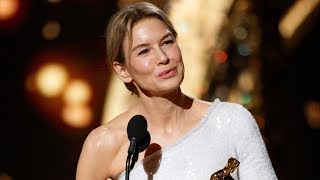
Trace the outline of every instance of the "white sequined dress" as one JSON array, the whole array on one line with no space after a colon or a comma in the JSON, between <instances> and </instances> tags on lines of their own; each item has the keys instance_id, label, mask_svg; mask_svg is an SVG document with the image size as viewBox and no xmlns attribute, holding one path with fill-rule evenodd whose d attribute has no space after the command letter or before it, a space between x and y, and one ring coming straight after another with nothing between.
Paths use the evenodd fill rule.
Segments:
<instances>
[{"instance_id":1,"label":"white sequined dress","mask_svg":"<svg viewBox=\"0 0 320 180\"><path fill-rule=\"evenodd\" d=\"M130 180L168 180L172 179L187 180L209 180L213 173L225 167L227 162L230 157L236 158L240 163L237 169L230 175L236 180L276 180L277 177L273 168L265 145L255 120L250 112L245 108L238 104L226 102L222 102L217 98L199 124L183 137L179 139L173 144L149 156L138 162L130 173ZM125 179L125 172L121 172L119 179ZM146 169L146 164L150 165Z\"/></svg>"}]
</instances>

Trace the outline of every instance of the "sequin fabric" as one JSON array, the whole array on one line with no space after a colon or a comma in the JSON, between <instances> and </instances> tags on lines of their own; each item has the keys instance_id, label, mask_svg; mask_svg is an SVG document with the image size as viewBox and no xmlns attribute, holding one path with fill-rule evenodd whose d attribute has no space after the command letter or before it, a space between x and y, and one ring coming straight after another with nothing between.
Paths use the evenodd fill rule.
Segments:
<instances>
[{"instance_id":1,"label":"sequin fabric","mask_svg":"<svg viewBox=\"0 0 320 180\"><path fill-rule=\"evenodd\" d=\"M241 105L227 102L222 102L218 99L216 99L199 124L183 137L179 139L173 144L149 156L137 163L130 173L130 180L142 180L146 179L161 180L179 179L190 180L209 180L213 173L223 168L230 157L236 158L240 163L237 169L230 175L236 180L276 180L277 177L273 168L265 145L255 120L250 112ZM119 179L125 179L125 172L121 172Z\"/></svg>"}]
</instances>

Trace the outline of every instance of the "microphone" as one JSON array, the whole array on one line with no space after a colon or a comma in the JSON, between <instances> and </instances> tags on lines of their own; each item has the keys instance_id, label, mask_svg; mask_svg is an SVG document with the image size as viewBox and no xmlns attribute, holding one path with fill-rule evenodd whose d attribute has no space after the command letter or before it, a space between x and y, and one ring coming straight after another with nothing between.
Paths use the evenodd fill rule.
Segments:
<instances>
[{"instance_id":1,"label":"microphone","mask_svg":"<svg viewBox=\"0 0 320 180\"><path fill-rule=\"evenodd\" d=\"M129 153L133 154L135 150L137 143L141 143L147 132L147 122L144 116L140 115L134 115L130 120L127 127L127 132L128 138L130 142L130 147L129 145L128 153Z\"/></svg>"},{"instance_id":2,"label":"microphone","mask_svg":"<svg viewBox=\"0 0 320 180\"><path fill-rule=\"evenodd\" d=\"M134 115L130 120L127 127L127 133L130 144L128 150L128 154L126 164L126 180L129 180L129 174L134 165L138 158L139 153L143 151L147 148L150 143L150 134L147 130L147 122L144 116L140 115ZM132 156L132 162L130 166L130 164L131 158Z\"/></svg>"},{"instance_id":3,"label":"microphone","mask_svg":"<svg viewBox=\"0 0 320 180\"><path fill-rule=\"evenodd\" d=\"M149 146L151 138L150 135L151 134L147 131L143 139L138 143L137 144L137 145L134 152L132 157L132 161L130 167L130 171L134 166L136 162L137 162L139 153L144 151Z\"/></svg>"}]
</instances>

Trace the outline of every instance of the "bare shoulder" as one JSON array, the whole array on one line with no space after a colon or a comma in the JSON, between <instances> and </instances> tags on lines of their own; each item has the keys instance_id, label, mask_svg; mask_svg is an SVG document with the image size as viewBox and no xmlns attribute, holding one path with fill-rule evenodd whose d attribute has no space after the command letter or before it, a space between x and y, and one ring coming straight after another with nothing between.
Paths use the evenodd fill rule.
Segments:
<instances>
[{"instance_id":1,"label":"bare shoulder","mask_svg":"<svg viewBox=\"0 0 320 180\"><path fill-rule=\"evenodd\" d=\"M110 177L116 177L120 172L124 168L119 165L115 162L122 161L122 156L125 152L124 150L127 142L126 123L126 115L122 115L115 118L109 122L96 128L89 133L84 142L78 163L76 179L78 180L87 179L106 179Z\"/></svg>"},{"instance_id":2,"label":"bare shoulder","mask_svg":"<svg viewBox=\"0 0 320 180\"><path fill-rule=\"evenodd\" d=\"M212 105L213 103L211 102L198 99L194 99L194 105L197 111L198 111L203 114L205 114Z\"/></svg>"},{"instance_id":3,"label":"bare shoulder","mask_svg":"<svg viewBox=\"0 0 320 180\"><path fill-rule=\"evenodd\" d=\"M121 126L118 126L114 123L107 123L96 128L89 133L84 143L84 147L91 151L99 152L100 151L111 151L116 148L117 148L117 146L121 145L121 141L114 141L117 140L121 140L121 139L123 135Z\"/></svg>"}]
</instances>

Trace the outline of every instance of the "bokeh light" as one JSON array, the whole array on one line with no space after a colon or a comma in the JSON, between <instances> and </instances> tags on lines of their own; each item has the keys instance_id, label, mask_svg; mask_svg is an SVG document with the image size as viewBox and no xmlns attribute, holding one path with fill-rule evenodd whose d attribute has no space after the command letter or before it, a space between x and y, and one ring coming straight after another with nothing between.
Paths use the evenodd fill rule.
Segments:
<instances>
[{"instance_id":1,"label":"bokeh light","mask_svg":"<svg viewBox=\"0 0 320 180\"><path fill-rule=\"evenodd\" d=\"M238 39L239 40L244 40L246 39L248 35L248 31L242 26L240 26L235 28L234 27L233 33L234 37Z\"/></svg>"},{"instance_id":2,"label":"bokeh light","mask_svg":"<svg viewBox=\"0 0 320 180\"><path fill-rule=\"evenodd\" d=\"M54 97L60 94L62 91L66 83L68 78L68 74L66 69L63 65L59 64L51 63L53 64L48 64L40 68L38 72L36 74L36 86L38 90L43 96L48 97Z\"/></svg>"},{"instance_id":3,"label":"bokeh light","mask_svg":"<svg viewBox=\"0 0 320 180\"><path fill-rule=\"evenodd\" d=\"M93 114L92 110L89 106L85 105L68 105L64 107L62 111L62 116L64 123L71 127L76 128L83 128L89 126L93 119Z\"/></svg>"},{"instance_id":4,"label":"bokeh light","mask_svg":"<svg viewBox=\"0 0 320 180\"><path fill-rule=\"evenodd\" d=\"M316 129L320 129L320 102L315 100L308 100L304 105L304 111L305 117L307 121L307 122L311 128Z\"/></svg>"},{"instance_id":5,"label":"bokeh light","mask_svg":"<svg viewBox=\"0 0 320 180\"><path fill-rule=\"evenodd\" d=\"M228 58L228 57L227 53L223 50L218 50L214 52L214 58L217 62L222 63L226 62Z\"/></svg>"},{"instance_id":6,"label":"bokeh light","mask_svg":"<svg viewBox=\"0 0 320 180\"><path fill-rule=\"evenodd\" d=\"M63 99L64 100L66 104L83 104L87 103L91 100L92 96L92 90L89 84L83 80L74 80L69 83L68 84L64 92Z\"/></svg>"},{"instance_id":7,"label":"bokeh light","mask_svg":"<svg viewBox=\"0 0 320 180\"><path fill-rule=\"evenodd\" d=\"M42 35L44 39L51 40L56 39L60 34L61 30L61 26L59 22L54 20L53 20L46 22L47 23L43 26L42 31Z\"/></svg>"},{"instance_id":8,"label":"bokeh light","mask_svg":"<svg viewBox=\"0 0 320 180\"><path fill-rule=\"evenodd\" d=\"M19 1L17 0L0 0L0 21L8 20L15 16L19 9Z\"/></svg>"},{"instance_id":9,"label":"bokeh light","mask_svg":"<svg viewBox=\"0 0 320 180\"><path fill-rule=\"evenodd\" d=\"M252 52L252 51L249 45L245 43L241 43L243 44L239 44L237 48L239 54L243 56L249 56Z\"/></svg>"},{"instance_id":10,"label":"bokeh light","mask_svg":"<svg viewBox=\"0 0 320 180\"><path fill-rule=\"evenodd\" d=\"M241 90L245 91L250 92L254 89L255 85L254 80L254 76L250 71L246 70L242 72L241 72L238 78L238 85Z\"/></svg>"}]
</instances>

